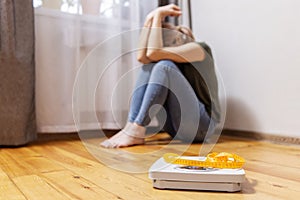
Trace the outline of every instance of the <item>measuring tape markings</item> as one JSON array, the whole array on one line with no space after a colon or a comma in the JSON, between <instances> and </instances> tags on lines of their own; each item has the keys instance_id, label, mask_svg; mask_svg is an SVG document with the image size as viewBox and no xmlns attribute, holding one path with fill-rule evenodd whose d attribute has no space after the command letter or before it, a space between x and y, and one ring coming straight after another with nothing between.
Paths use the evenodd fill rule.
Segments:
<instances>
[{"instance_id":1,"label":"measuring tape markings","mask_svg":"<svg viewBox=\"0 0 300 200\"><path fill-rule=\"evenodd\" d=\"M205 161L198 160L184 159L184 157L180 157L179 155L172 153L168 153L164 154L163 159L164 157L165 162L179 165L194 166L210 168L226 168L231 169L242 168L243 164L245 163L245 159L235 154L224 152L218 153L214 152L207 155Z\"/></svg>"}]
</instances>

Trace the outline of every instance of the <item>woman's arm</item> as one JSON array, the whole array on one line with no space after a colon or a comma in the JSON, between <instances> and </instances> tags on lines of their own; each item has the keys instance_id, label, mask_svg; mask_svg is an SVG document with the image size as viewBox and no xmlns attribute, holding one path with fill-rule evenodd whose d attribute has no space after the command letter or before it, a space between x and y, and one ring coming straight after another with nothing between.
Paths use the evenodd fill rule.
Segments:
<instances>
[{"instance_id":1,"label":"woman's arm","mask_svg":"<svg viewBox=\"0 0 300 200\"><path fill-rule=\"evenodd\" d=\"M153 13L149 13L145 21L143 29L141 31L138 44L138 51L137 60L142 63L145 64L150 63L151 61L151 60L147 58L147 52L148 40L151 29L153 18Z\"/></svg>"},{"instance_id":2,"label":"woman's arm","mask_svg":"<svg viewBox=\"0 0 300 200\"><path fill-rule=\"evenodd\" d=\"M196 43L192 42L178 46L174 47L163 47L162 30L162 20L167 16L178 16L182 14L179 7L173 4L165 6L161 7L155 10L152 22L151 30L149 34L147 49L146 53L146 57L153 62L165 59L171 60L175 62L187 62L202 61L205 57L204 51L201 46Z\"/></svg>"}]
</instances>

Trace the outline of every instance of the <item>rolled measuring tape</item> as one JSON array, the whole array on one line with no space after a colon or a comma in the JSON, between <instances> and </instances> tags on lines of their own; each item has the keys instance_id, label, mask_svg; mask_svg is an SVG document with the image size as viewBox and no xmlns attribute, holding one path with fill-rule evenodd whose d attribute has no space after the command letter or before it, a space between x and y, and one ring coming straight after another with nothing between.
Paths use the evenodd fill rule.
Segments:
<instances>
[{"instance_id":1,"label":"rolled measuring tape","mask_svg":"<svg viewBox=\"0 0 300 200\"><path fill-rule=\"evenodd\" d=\"M168 153L164 154L163 159L164 157L165 162L173 164L189 166L201 167L210 168L217 168L226 169L224 168L231 169L242 168L245 162L245 159L235 154L224 152L218 153L214 152L209 154L208 154L205 159L206 160L191 159L187 159L191 157L180 156L176 154L172 153Z\"/></svg>"}]
</instances>

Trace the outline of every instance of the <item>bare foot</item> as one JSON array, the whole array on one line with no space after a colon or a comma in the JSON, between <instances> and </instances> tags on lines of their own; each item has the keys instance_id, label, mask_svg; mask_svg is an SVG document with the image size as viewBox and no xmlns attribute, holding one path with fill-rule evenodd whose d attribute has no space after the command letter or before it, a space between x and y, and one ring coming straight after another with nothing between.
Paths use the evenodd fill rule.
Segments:
<instances>
[{"instance_id":1,"label":"bare foot","mask_svg":"<svg viewBox=\"0 0 300 200\"><path fill-rule=\"evenodd\" d=\"M135 145L144 144L144 140L146 129L145 127L138 125L137 124L128 122L125 127L125 128L120 131L112 137L106 140L100 144L102 147L109 148L115 148L126 147Z\"/></svg>"}]
</instances>

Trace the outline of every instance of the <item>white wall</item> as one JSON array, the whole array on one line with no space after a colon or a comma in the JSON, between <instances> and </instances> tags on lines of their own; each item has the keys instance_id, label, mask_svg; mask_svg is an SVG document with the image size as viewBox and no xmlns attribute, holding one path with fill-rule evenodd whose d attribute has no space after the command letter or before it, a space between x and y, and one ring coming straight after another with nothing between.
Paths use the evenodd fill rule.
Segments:
<instances>
[{"instance_id":1,"label":"white wall","mask_svg":"<svg viewBox=\"0 0 300 200\"><path fill-rule=\"evenodd\" d=\"M192 0L193 28L195 34L198 39L205 41L212 46L217 65L223 78L227 95L227 114L225 128L250 131L287 136L300 137L300 20L300 0L229 0L225 1L219 0Z\"/></svg>"}]
</instances>

